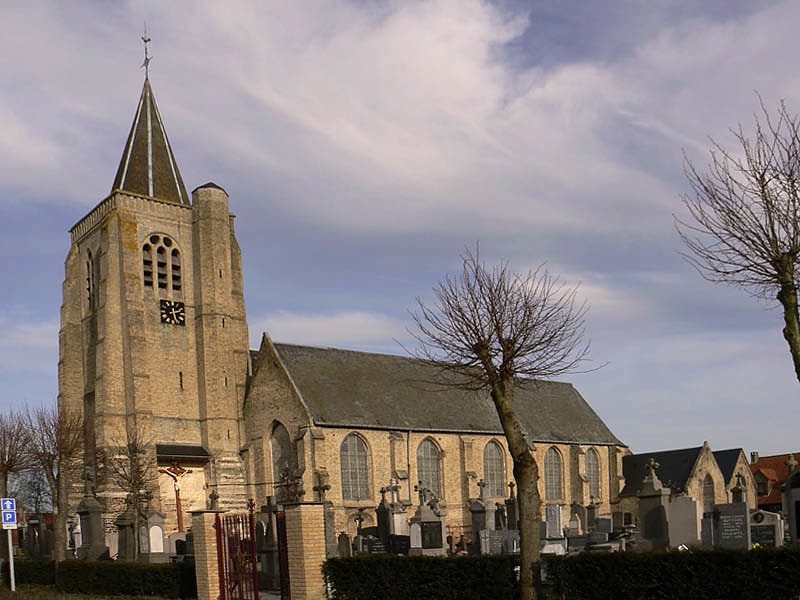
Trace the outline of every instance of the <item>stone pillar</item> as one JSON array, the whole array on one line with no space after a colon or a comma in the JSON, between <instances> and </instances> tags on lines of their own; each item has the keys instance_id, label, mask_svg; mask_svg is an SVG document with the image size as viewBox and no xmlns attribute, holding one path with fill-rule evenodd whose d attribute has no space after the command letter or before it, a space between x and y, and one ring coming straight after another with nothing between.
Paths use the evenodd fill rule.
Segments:
<instances>
[{"instance_id":1,"label":"stone pillar","mask_svg":"<svg viewBox=\"0 0 800 600\"><path fill-rule=\"evenodd\" d=\"M102 515L103 507L91 493L87 493L77 507L77 512L79 516L82 536L82 543L77 551L78 559L95 560L108 556L109 550L105 544Z\"/></svg>"},{"instance_id":2,"label":"stone pillar","mask_svg":"<svg viewBox=\"0 0 800 600\"><path fill-rule=\"evenodd\" d=\"M289 576L292 600L324 600L326 596L325 591L325 584L321 571L322 564L326 560L325 531L325 507L323 502L285 503Z\"/></svg>"},{"instance_id":3,"label":"stone pillar","mask_svg":"<svg viewBox=\"0 0 800 600\"><path fill-rule=\"evenodd\" d=\"M224 511L212 510L191 511L193 542L196 570L197 594L197 600L217 600L220 596L219 567L218 563L216 530L214 526L216 514Z\"/></svg>"}]
</instances>

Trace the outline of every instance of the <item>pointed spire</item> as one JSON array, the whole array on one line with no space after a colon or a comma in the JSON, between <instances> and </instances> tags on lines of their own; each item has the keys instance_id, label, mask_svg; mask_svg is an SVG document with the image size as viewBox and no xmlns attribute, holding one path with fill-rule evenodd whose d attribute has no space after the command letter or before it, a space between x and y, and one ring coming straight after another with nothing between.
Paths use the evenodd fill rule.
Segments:
<instances>
[{"instance_id":1,"label":"pointed spire","mask_svg":"<svg viewBox=\"0 0 800 600\"><path fill-rule=\"evenodd\" d=\"M190 201L166 134L149 80L149 65L150 59L147 49L147 44L150 40L146 34L141 38L145 44L145 61L146 75L138 106L111 191L120 190L144 195L188 205Z\"/></svg>"}]
</instances>

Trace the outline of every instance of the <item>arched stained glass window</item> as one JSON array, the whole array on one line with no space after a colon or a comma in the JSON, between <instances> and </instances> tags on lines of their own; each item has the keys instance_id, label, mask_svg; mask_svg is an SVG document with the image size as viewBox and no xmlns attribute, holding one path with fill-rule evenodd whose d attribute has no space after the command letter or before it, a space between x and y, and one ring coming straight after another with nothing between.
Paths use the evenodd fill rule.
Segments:
<instances>
[{"instance_id":1,"label":"arched stained glass window","mask_svg":"<svg viewBox=\"0 0 800 600\"><path fill-rule=\"evenodd\" d=\"M591 447L586 453L585 458L585 462L586 476L588 480L589 489L589 493L592 498L597 499L601 498L600 473L600 462L598 453Z\"/></svg>"},{"instance_id":2,"label":"arched stained glass window","mask_svg":"<svg viewBox=\"0 0 800 600\"><path fill-rule=\"evenodd\" d=\"M561 455L556 448L552 447L545 453L544 466L545 501L555 501L563 499L563 463Z\"/></svg>"},{"instance_id":3,"label":"arched stained glass window","mask_svg":"<svg viewBox=\"0 0 800 600\"><path fill-rule=\"evenodd\" d=\"M505 470L504 451L500 444L492 440L487 443L484 449L483 458L483 465L484 467L483 478L486 484L486 494L490 497L504 497L506 492L505 485Z\"/></svg>"},{"instance_id":4,"label":"arched stained glass window","mask_svg":"<svg viewBox=\"0 0 800 600\"><path fill-rule=\"evenodd\" d=\"M441 475L441 458L439 449L433 441L429 439L425 439L419 445L417 451L417 464L418 478L421 482L423 486L429 488L438 498L442 498Z\"/></svg>"},{"instance_id":5,"label":"arched stained glass window","mask_svg":"<svg viewBox=\"0 0 800 600\"><path fill-rule=\"evenodd\" d=\"M366 443L358 434L350 434L343 440L340 451L342 494L344 499L364 499L369 497L368 474L368 451Z\"/></svg>"}]
</instances>

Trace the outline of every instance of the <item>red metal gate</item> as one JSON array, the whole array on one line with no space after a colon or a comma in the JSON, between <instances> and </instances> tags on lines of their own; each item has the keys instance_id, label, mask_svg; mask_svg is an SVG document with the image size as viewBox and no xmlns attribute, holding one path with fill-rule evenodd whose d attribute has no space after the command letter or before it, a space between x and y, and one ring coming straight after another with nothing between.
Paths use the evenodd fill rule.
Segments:
<instances>
[{"instance_id":1,"label":"red metal gate","mask_svg":"<svg viewBox=\"0 0 800 600\"><path fill-rule=\"evenodd\" d=\"M288 557L286 524L284 511L281 510L275 513L276 531L279 569L281 600L291 600Z\"/></svg>"},{"instance_id":2,"label":"red metal gate","mask_svg":"<svg viewBox=\"0 0 800 600\"><path fill-rule=\"evenodd\" d=\"M220 600L258 600L258 579L256 557L254 518L255 502L251 499L248 503L248 513L223 515L217 514L215 518L220 589Z\"/></svg>"}]
</instances>

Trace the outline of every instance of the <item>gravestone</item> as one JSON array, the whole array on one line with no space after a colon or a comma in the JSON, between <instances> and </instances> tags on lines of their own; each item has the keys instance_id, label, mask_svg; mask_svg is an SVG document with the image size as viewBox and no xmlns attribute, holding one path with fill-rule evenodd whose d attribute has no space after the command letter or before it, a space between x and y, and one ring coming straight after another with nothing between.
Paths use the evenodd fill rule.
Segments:
<instances>
[{"instance_id":1,"label":"gravestone","mask_svg":"<svg viewBox=\"0 0 800 600\"><path fill-rule=\"evenodd\" d=\"M610 533L613 531L613 525L612 518L607 516L596 516L594 522L594 530L599 532Z\"/></svg>"},{"instance_id":2,"label":"gravestone","mask_svg":"<svg viewBox=\"0 0 800 600\"><path fill-rule=\"evenodd\" d=\"M381 488L381 502L375 510L375 519L378 524L378 536L385 545L389 546L389 536L408 536L408 519L405 508L399 498L398 493L400 489L396 479L392 478L386 487ZM389 498L385 498L388 492Z\"/></svg>"},{"instance_id":3,"label":"gravestone","mask_svg":"<svg viewBox=\"0 0 800 600\"><path fill-rule=\"evenodd\" d=\"M515 484L512 480L508 485L510 492L509 498L505 500L506 514L508 529L513 530L517 530L519 529L517 500L514 492Z\"/></svg>"},{"instance_id":4,"label":"gravestone","mask_svg":"<svg viewBox=\"0 0 800 600\"><path fill-rule=\"evenodd\" d=\"M391 534L388 539L387 547L389 552L396 554L408 555L410 550L411 544L409 535L397 535Z\"/></svg>"},{"instance_id":5,"label":"gravestone","mask_svg":"<svg viewBox=\"0 0 800 600\"><path fill-rule=\"evenodd\" d=\"M341 558L347 558L351 557L352 553L351 541L349 535L345 532L341 532L337 538L337 542L338 556Z\"/></svg>"},{"instance_id":6,"label":"gravestone","mask_svg":"<svg viewBox=\"0 0 800 600\"><path fill-rule=\"evenodd\" d=\"M669 506L669 543L672 548L676 548L681 545L689 547L701 546L701 525L699 505L695 499L689 496L683 495L673 499Z\"/></svg>"},{"instance_id":7,"label":"gravestone","mask_svg":"<svg viewBox=\"0 0 800 600\"><path fill-rule=\"evenodd\" d=\"M713 514L715 545L720 548L727 549L751 549L748 507L746 503L736 503L715 505Z\"/></svg>"},{"instance_id":8,"label":"gravestone","mask_svg":"<svg viewBox=\"0 0 800 600\"><path fill-rule=\"evenodd\" d=\"M577 530L573 535L581 535L587 532L588 528L587 513L586 507L574 501L570 506L570 514L571 512L570 524L574 518L577 520ZM569 528L575 529L571 524Z\"/></svg>"},{"instance_id":9,"label":"gravestone","mask_svg":"<svg viewBox=\"0 0 800 600\"><path fill-rule=\"evenodd\" d=\"M643 480L641 489L639 493L640 537L636 542L638 547L659 551L664 550L668 547L668 531L667 508L669 504L670 491L664 488L656 473L659 464L651 457L647 464L647 474Z\"/></svg>"},{"instance_id":10,"label":"gravestone","mask_svg":"<svg viewBox=\"0 0 800 600\"><path fill-rule=\"evenodd\" d=\"M470 501L469 509L471 514L472 536L472 543L470 549L471 554L489 553L488 547L485 542L482 536L484 531L491 531L495 530L495 513L496 507L494 503L487 500L485 493L486 483L481 479L477 484L479 491L479 497Z\"/></svg>"},{"instance_id":11,"label":"gravestone","mask_svg":"<svg viewBox=\"0 0 800 600\"><path fill-rule=\"evenodd\" d=\"M586 546L588 542L588 535L576 535L574 536L568 536L567 541L567 548L569 552L578 552L583 551Z\"/></svg>"},{"instance_id":12,"label":"gravestone","mask_svg":"<svg viewBox=\"0 0 800 600\"><path fill-rule=\"evenodd\" d=\"M419 494L419 505L409 525L410 532L410 546L409 553L413 555L446 555L446 549L445 545L446 535L445 511L439 507L438 499L431 490L422 486L421 481L416 488Z\"/></svg>"},{"instance_id":13,"label":"gravestone","mask_svg":"<svg viewBox=\"0 0 800 600\"><path fill-rule=\"evenodd\" d=\"M561 507L558 505L546 505L545 510L546 537L547 539L563 537L563 530L561 518Z\"/></svg>"},{"instance_id":14,"label":"gravestone","mask_svg":"<svg viewBox=\"0 0 800 600\"><path fill-rule=\"evenodd\" d=\"M757 544L762 547L777 547L783 545L784 530L782 517L779 514L757 510L750 515L750 522L751 542L753 545Z\"/></svg>"}]
</instances>

